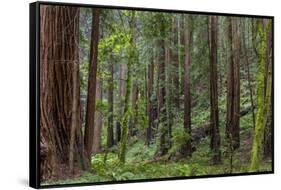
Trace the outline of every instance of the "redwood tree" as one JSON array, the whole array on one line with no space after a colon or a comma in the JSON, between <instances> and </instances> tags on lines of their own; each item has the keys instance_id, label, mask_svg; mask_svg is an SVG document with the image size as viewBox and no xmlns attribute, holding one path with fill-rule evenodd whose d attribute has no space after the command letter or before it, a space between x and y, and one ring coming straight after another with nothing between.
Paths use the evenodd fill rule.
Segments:
<instances>
[{"instance_id":1,"label":"redwood tree","mask_svg":"<svg viewBox=\"0 0 281 190\"><path fill-rule=\"evenodd\" d=\"M95 116L96 93L97 65L98 48L99 34L99 10L97 9L92 9L92 31L91 35L90 54L90 58L89 69L87 99L86 115L85 134L84 138L85 148L87 156L87 163L90 167L92 149L93 143L94 132Z\"/></svg>"},{"instance_id":2,"label":"redwood tree","mask_svg":"<svg viewBox=\"0 0 281 190\"><path fill-rule=\"evenodd\" d=\"M78 56L79 46L79 8L75 7L53 6L40 5L40 10L40 157L41 180L45 180L53 178L60 178L62 174L68 173L72 176L72 172L65 172L75 166L76 171L83 169L83 148L80 115L80 106L79 75L78 68L79 60Z\"/></svg>"},{"instance_id":3,"label":"redwood tree","mask_svg":"<svg viewBox=\"0 0 281 190\"><path fill-rule=\"evenodd\" d=\"M209 38L210 60L210 102L211 106L210 115L210 128L211 140L210 147L213 153L213 155L212 160L214 164L217 164L221 162L220 142L219 125L219 120L218 99L218 89L217 85L218 81L217 60L217 48L218 28L217 30L218 22L218 17L216 16L211 16L210 18L209 31Z\"/></svg>"},{"instance_id":4,"label":"redwood tree","mask_svg":"<svg viewBox=\"0 0 281 190\"><path fill-rule=\"evenodd\" d=\"M228 52L228 66L227 89L227 106L226 129L226 136L230 141L232 148L235 149L239 148L240 144L240 127L239 123L240 117L240 73L239 59L240 61L239 54L238 33L238 29L237 18L228 18L227 46Z\"/></svg>"}]
</instances>

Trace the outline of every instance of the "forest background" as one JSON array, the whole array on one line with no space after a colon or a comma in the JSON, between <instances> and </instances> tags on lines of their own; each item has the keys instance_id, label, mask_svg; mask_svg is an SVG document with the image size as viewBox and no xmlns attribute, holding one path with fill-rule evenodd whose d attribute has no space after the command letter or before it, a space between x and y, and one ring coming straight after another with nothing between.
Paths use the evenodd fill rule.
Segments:
<instances>
[{"instance_id":1,"label":"forest background","mask_svg":"<svg viewBox=\"0 0 281 190\"><path fill-rule=\"evenodd\" d=\"M28 102L26 101L28 98L28 21L28 7L26 2L13 0L4 2L1 8L1 21L5 26L9 26L9 30L1 30L2 37L1 50L6 53L0 56L4 62L11 62L11 56L14 64L1 64L1 85L11 93L1 93L1 114L5 116L2 121L3 126L12 126L2 128L1 138L1 148L3 151L3 155L10 155L1 157L1 176L3 180L0 186L6 189L28 189L27 185L28 167ZM280 31L279 23L280 17L279 6L279 2L275 1L255 1L255 4L251 1L241 1L229 2L216 0L211 2L200 1L192 2L172 1L174 2L152 1L141 1L137 2L121 1L116 2L110 1L94 1L102 4L106 3L118 5L157 7L162 8L172 8L179 9L183 8L188 10L228 12L258 14L275 15L276 21L276 34ZM275 175L267 175L243 177L209 179L174 181L154 183L128 184L109 186L97 186L96 189L131 189L132 187L136 189L151 188L155 189L159 188L170 189L175 187L180 188L188 186L191 188L199 188L222 189L229 184L236 184L229 187L229 189L244 188L250 186L256 189L263 189L269 186L279 186L280 171ZM7 134L13 133L16 127L18 133L14 133L17 142L10 143L10 147L6 145L10 138ZM280 166L278 160L280 152L276 151L276 163L275 168L278 172ZM275 45L275 49L280 49L280 38L276 37ZM8 99L14 99L14 104L18 105L17 109L14 109ZM17 46L9 42L12 37L19 42ZM277 82L276 83L276 98L280 94ZM275 102L277 113L280 102L277 98ZM279 62L280 56L276 53L274 61ZM280 70L280 66L276 63L275 68L276 73ZM12 7L17 14L11 14L11 10L6 7ZM276 147L280 146L280 140L276 137ZM9 167L13 164L15 164L17 172ZM13 72L15 77L10 77L10 72L5 72L9 70ZM276 117L276 126L280 122L280 118ZM276 82L280 77L279 75L275 75ZM86 3L94 3L91 1L79 1ZM92 187L83 187L83 189L92 189ZM18 28L22 28L21 33L18 33ZM15 52L19 52L17 56L13 56ZM277 127L275 132L277 135L279 130ZM18 23L16 26L9 23ZM14 118L15 114L18 116L16 120ZM5 82L7 78L9 78L9 82ZM9 14L9 19L6 18Z\"/></svg>"}]
</instances>

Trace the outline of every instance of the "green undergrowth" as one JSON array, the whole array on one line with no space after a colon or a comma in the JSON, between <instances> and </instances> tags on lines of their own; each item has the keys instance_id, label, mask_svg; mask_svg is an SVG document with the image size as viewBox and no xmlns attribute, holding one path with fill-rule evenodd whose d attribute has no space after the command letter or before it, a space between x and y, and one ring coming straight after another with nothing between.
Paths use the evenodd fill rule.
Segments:
<instances>
[{"instance_id":1,"label":"green undergrowth","mask_svg":"<svg viewBox=\"0 0 281 190\"><path fill-rule=\"evenodd\" d=\"M78 178L44 183L45 185L58 184L85 183L98 182L131 180L148 179L163 178L185 176L200 176L209 175L230 174L230 164L224 149L222 147L223 162L219 165L213 165L210 161L211 155L209 151L209 137L201 140L196 151L193 153L192 158L187 158L176 161L168 158L168 156L160 157L155 157L156 145L152 145L148 148L144 143L144 141L132 139L128 148L127 156L125 164L120 164L118 154L113 152L97 154L92 159L92 166L94 174L86 172ZM233 159L232 173L246 173L249 168L249 157L251 144L243 143L242 142L240 149L234 152ZM260 171L271 171L271 162L263 162L260 167ZM246 130L242 134L242 138L247 139L249 134Z\"/></svg>"}]
</instances>

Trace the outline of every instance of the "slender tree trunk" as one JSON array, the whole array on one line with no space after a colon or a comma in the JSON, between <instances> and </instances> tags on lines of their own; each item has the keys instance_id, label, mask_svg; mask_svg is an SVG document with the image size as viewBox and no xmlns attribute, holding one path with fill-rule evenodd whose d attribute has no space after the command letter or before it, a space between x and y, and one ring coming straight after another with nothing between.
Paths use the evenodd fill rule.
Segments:
<instances>
[{"instance_id":1,"label":"slender tree trunk","mask_svg":"<svg viewBox=\"0 0 281 190\"><path fill-rule=\"evenodd\" d=\"M232 37L232 27L231 18L227 18L227 60L228 64L227 75L227 105L226 124L226 137L230 139L231 142L230 143L232 144L232 137L231 130L233 123L233 114L234 108L233 110L234 104L233 106L234 98L233 100L234 94L234 88L233 84L234 80L234 76L233 72L234 68L233 58ZM232 145L231 146L232 149Z\"/></svg>"},{"instance_id":2,"label":"slender tree trunk","mask_svg":"<svg viewBox=\"0 0 281 190\"><path fill-rule=\"evenodd\" d=\"M119 86L119 111L120 115L123 115L124 113L124 105L125 89L125 85L126 69L126 65L124 64L120 64L120 68L119 73L120 77ZM118 121L116 123L116 140L115 138L116 144L120 141L121 137L121 123L122 122Z\"/></svg>"},{"instance_id":3,"label":"slender tree trunk","mask_svg":"<svg viewBox=\"0 0 281 190\"><path fill-rule=\"evenodd\" d=\"M148 113L148 126L146 132L146 144L149 145L151 144L152 138L152 128L154 127L153 112L154 112L152 96L153 92L154 74L154 58L153 56L151 62L148 66L147 81L147 89L148 105L148 109L147 107Z\"/></svg>"},{"instance_id":4,"label":"slender tree trunk","mask_svg":"<svg viewBox=\"0 0 281 190\"><path fill-rule=\"evenodd\" d=\"M101 143L101 139L102 121L102 115L100 110L96 110L95 113L95 126L94 130L93 147L92 154L94 155L100 152L101 152L101 147L102 147ZM102 98L103 94L102 93L103 83L102 78L98 77L97 79L96 90L96 100L102 102Z\"/></svg>"},{"instance_id":5,"label":"slender tree trunk","mask_svg":"<svg viewBox=\"0 0 281 190\"><path fill-rule=\"evenodd\" d=\"M178 23L180 29L179 32L179 37L178 41L179 47L179 70L180 88L180 93L179 91L180 96L184 94L184 68L185 62L184 51L184 47L183 49L185 42L185 32L184 27L185 23L184 15L181 15L180 19L179 24Z\"/></svg>"},{"instance_id":6,"label":"slender tree trunk","mask_svg":"<svg viewBox=\"0 0 281 190\"><path fill-rule=\"evenodd\" d=\"M156 48L159 48L157 58L158 66L157 70L158 78L158 92L157 96L158 104L158 119L159 121L158 126L160 125L160 127L158 127L159 131L160 135L160 145L158 154L161 156L165 155L168 151L167 137L168 133L167 118L166 119L167 113L166 115L167 111L165 104L165 98L166 94L164 81L165 82L166 81L165 72L165 42L163 38L162 38L158 40L158 47ZM161 32L165 32L164 22L160 17L161 26L160 30Z\"/></svg>"},{"instance_id":7,"label":"slender tree trunk","mask_svg":"<svg viewBox=\"0 0 281 190\"><path fill-rule=\"evenodd\" d=\"M130 113L129 108L130 93L131 89L132 71L133 61L134 61L136 57L136 53L135 34L136 20L134 11L133 10L131 14L130 27L129 25L130 30L130 34L129 45L130 43L128 50L129 55L127 72L126 89L124 105L124 115L122 121L121 141L120 150L120 161L123 165L125 163L126 159L127 140L128 136L128 122Z\"/></svg>"},{"instance_id":8,"label":"slender tree trunk","mask_svg":"<svg viewBox=\"0 0 281 190\"><path fill-rule=\"evenodd\" d=\"M173 124L172 117L173 119L172 112L172 106L173 92L172 87L173 83L172 68L173 70L172 56L172 51L170 47L168 46L172 45L171 40L169 39L166 40L165 55L165 78L165 88L166 94L165 98L166 108L166 119L168 130L167 144L169 149L172 145L172 122Z\"/></svg>"},{"instance_id":9,"label":"slender tree trunk","mask_svg":"<svg viewBox=\"0 0 281 190\"><path fill-rule=\"evenodd\" d=\"M233 55L234 61L233 59L234 65L234 73L233 71L234 77L234 108L233 112L234 112L233 118L232 133L233 144L233 148L236 149L240 147L240 114L239 116L240 110L240 59L239 46L238 27L238 22L237 18L233 18L232 20L233 32Z\"/></svg>"},{"instance_id":10,"label":"slender tree trunk","mask_svg":"<svg viewBox=\"0 0 281 190\"><path fill-rule=\"evenodd\" d=\"M113 90L114 90L113 81L114 68L112 63L109 63L108 67L109 67L110 78L108 80L108 114L108 120L107 137L107 148L111 148L114 144L113 127L113 105L114 101Z\"/></svg>"},{"instance_id":11,"label":"slender tree trunk","mask_svg":"<svg viewBox=\"0 0 281 190\"><path fill-rule=\"evenodd\" d=\"M84 169L82 164L84 157L79 149L81 144L81 136L80 103L79 80L79 73L77 70L79 59L78 60L79 23L79 8L74 7L54 6L48 6L42 5L40 8L40 172L41 180L47 180L53 178L59 179L65 171L61 171L61 168L73 170L75 165L75 172ZM68 31L63 30L68 25ZM80 163L76 162L80 159Z\"/></svg>"},{"instance_id":12,"label":"slender tree trunk","mask_svg":"<svg viewBox=\"0 0 281 190\"><path fill-rule=\"evenodd\" d=\"M172 80L174 92L174 96L173 99L175 107L179 109L180 104L179 99L180 101L180 92L179 73L179 65L180 67L179 60L179 55L178 36L178 28L177 23L178 25L178 19L174 18L173 22L172 31L172 35L173 39L172 40L172 44L175 48L173 49L176 49L172 51L172 61L173 67L171 72L173 73L172 76Z\"/></svg>"},{"instance_id":13,"label":"slender tree trunk","mask_svg":"<svg viewBox=\"0 0 281 190\"><path fill-rule=\"evenodd\" d=\"M253 95L253 91L251 81L250 66L248 54L248 49L246 45L246 36L245 32L246 30L246 26L244 26L244 28L242 30L242 42L245 58L244 56L245 62L245 67L247 74L248 87L250 95L250 100L251 102L252 112L253 128L255 128L255 107Z\"/></svg>"},{"instance_id":14,"label":"slender tree trunk","mask_svg":"<svg viewBox=\"0 0 281 190\"><path fill-rule=\"evenodd\" d=\"M218 17L216 16L211 16L210 21L210 29L209 33L210 39L209 38L210 58L210 102L211 106L210 115L210 124L211 140L210 147L213 152L213 155L212 160L214 164L219 164L221 161L220 142L219 125L219 121L218 100L218 90L217 86L218 80L217 73L217 41L218 35L217 31L218 21Z\"/></svg>"},{"instance_id":15,"label":"slender tree trunk","mask_svg":"<svg viewBox=\"0 0 281 190\"><path fill-rule=\"evenodd\" d=\"M87 97L86 116L85 133L84 140L85 148L87 156L87 163L88 167L90 167L91 159L92 148L93 144L94 130L95 115L96 91L97 59L98 53L99 29L99 10L97 9L92 9L92 32L91 36L90 55L89 71L88 82L88 93Z\"/></svg>"},{"instance_id":16,"label":"slender tree trunk","mask_svg":"<svg viewBox=\"0 0 281 190\"><path fill-rule=\"evenodd\" d=\"M130 136L132 136L136 135L136 128L138 113L138 109L137 105L139 90L138 85L138 81L136 80L133 81L132 92L132 117L130 119L130 123L129 132Z\"/></svg>"},{"instance_id":17,"label":"slender tree trunk","mask_svg":"<svg viewBox=\"0 0 281 190\"><path fill-rule=\"evenodd\" d=\"M186 145L182 151L185 156L191 156L192 154L191 135L191 103L190 84L190 75L191 55L191 48L192 28L191 30L192 24L192 19L190 15L189 15L185 17L185 44L185 55L184 74L184 126L183 124L186 134L187 132L187 136Z\"/></svg>"},{"instance_id":18,"label":"slender tree trunk","mask_svg":"<svg viewBox=\"0 0 281 190\"><path fill-rule=\"evenodd\" d=\"M240 65L239 61L240 61L238 37L238 29L237 18L228 18L228 31L227 38L228 54L229 52L228 59L228 66L227 89L227 107L226 130L226 136L231 142L232 149L237 149L240 145L240 115L239 117L240 109Z\"/></svg>"}]
</instances>

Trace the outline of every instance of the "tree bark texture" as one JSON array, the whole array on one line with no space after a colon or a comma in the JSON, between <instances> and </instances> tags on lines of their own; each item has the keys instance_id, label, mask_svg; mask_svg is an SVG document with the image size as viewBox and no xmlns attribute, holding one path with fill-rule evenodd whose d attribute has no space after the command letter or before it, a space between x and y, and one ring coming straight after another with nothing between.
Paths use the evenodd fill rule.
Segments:
<instances>
[{"instance_id":1,"label":"tree bark texture","mask_svg":"<svg viewBox=\"0 0 281 190\"><path fill-rule=\"evenodd\" d=\"M89 72L88 79L88 93L87 98L86 115L86 119L84 140L85 148L87 156L87 165L89 166L91 162L91 156L93 145L94 130L95 118L96 91L97 69L97 64L98 64L97 60L98 52L99 30L99 10L97 9L92 9L92 31L91 35L90 54Z\"/></svg>"},{"instance_id":2,"label":"tree bark texture","mask_svg":"<svg viewBox=\"0 0 281 190\"><path fill-rule=\"evenodd\" d=\"M209 42L210 54L210 102L211 106L210 115L210 126L211 140L210 147L213 152L213 155L212 160L214 164L219 164L221 161L220 143L219 124L219 120L218 99L218 86L217 88L218 79L217 74L218 76L217 65L217 39L218 35L217 31L218 21L218 17L216 16L211 16L210 21L210 36Z\"/></svg>"},{"instance_id":3,"label":"tree bark texture","mask_svg":"<svg viewBox=\"0 0 281 190\"><path fill-rule=\"evenodd\" d=\"M70 167L78 169L83 169L83 148L80 115L80 97L78 63L79 59L78 55L79 49L79 8L74 7L54 6L48 6L42 5L40 8L40 158L41 180L46 180L54 178L59 178Z\"/></svg>"}]
</instances>

